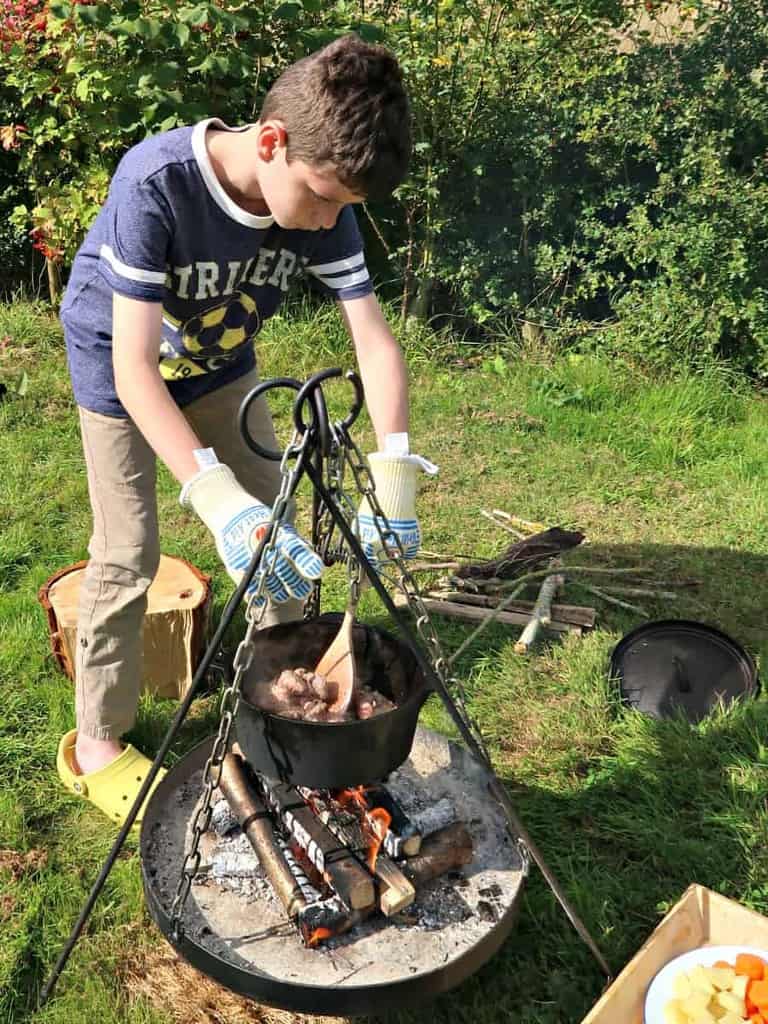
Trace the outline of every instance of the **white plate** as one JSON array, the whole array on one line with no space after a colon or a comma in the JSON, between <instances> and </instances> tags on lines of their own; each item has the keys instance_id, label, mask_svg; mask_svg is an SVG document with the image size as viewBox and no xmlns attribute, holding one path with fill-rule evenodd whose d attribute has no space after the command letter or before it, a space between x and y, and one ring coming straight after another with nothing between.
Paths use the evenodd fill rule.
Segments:
<instances>
[{"instance_id":1,"label":"white plate","mask_svg":"<svg viewBox=\"0 0 768 1024\"><path fill-rule=\"evenodd\" d=\"M680 974L691 969L697 965L712 966L720 960L733 964L738 953L748 953L756 955L768 961L768 951L744 945L723 945L697 948L675 958L668 963L656 974L647 991L644 1010L644 1024L664 1024L663 1010L667 1003L674 998L674 979Z\"/></svg>"}]
</instances>

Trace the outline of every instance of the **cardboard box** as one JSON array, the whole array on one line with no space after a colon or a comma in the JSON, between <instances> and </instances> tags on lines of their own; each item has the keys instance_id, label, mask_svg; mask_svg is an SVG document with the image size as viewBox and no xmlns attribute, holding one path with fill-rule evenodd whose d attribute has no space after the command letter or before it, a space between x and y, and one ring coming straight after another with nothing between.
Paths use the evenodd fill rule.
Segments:
<instances>
[{"instance_id":1,"label":"cardboard box","mask_svg":"<svg viewBox=\"0 0 768 1024\"><path fill-rule=\"evenodd\" d=\"M642 947L612 983L580 1024L643 1024L643 1007L648 986L660 969L677 956L702 946L723 945L739 945L763 947L768 950L768 919L700 885L693 884L663 919Z\"/></svg>"}]
</instances>

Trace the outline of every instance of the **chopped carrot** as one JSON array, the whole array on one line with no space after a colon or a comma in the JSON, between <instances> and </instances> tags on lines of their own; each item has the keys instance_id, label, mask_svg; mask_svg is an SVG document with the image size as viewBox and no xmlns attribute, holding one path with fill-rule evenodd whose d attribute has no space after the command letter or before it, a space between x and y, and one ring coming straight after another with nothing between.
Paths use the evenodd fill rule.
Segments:
<instances>
[{"instance_id":1,"label":"chopped carrot","mask_svg":"<svg viewBox=\"0 0 768 1024\"><path fill-rule=\"evenodd\" d=\"M768 1024L768 1019L760 1012L750 1014L749 1019L750 1024Z\"/></svg>"},{"instance_id":2,"label":"chopped carrot","mask_svg":"<svg viewBox=\"0 0 768 1024\"><path fill-rule=\"evenodd\" d=\"M713 966L716 968L725 968L733 970L734 969L734 965L722 960L715 962Z\"/></svg>"},{"instance_id":3,"label":"chopped carrot","mask_svg":"<svg viewBox=\"0 0 768 1024\"><path fill-rule=\"evenodd\" d=\"M737 975L745 975L754 980L763 980L765 973L765 962L759 957L752 954L741 953L736 956L735 968Z\"/></svg>"},{"instance_id":4,"label":"chopped carrot","mask_svg":"<svg viewBox=\"0 0 768 1024\"><path fill-rule=\"evenodd\" d=\"M765 1014L768 1010L768 981L762 980L753 980L749 983L747 991L747 997L750 1002L756 1006L760 1013Z\"/></svg>"}]
</instances>

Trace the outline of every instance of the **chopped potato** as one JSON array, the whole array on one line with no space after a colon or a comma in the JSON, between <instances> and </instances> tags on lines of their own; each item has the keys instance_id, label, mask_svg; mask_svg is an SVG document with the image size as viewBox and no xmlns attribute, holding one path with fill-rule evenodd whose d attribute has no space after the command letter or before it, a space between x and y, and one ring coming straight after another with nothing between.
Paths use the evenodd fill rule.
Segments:
<instances>
[{"instance_id":1,"label":"chopped potato","mask_svg":"<svg viewBox=\"0 0 768 1024\"><path fill-rule=\"evenodd\" d=\"M730 987L730 991L735 995L740 997L741 999L745 999L747 989L750 979L744 975L736 975Z\"/></svg>"},{"instance_id":2,"label":"chopped potato","mask_svg":"<svg viewBox=\"0 0 768 1024\"><path fill-rule=\"evenodd\" d=\"M688 1024L689 1018L683 1009L679 1001L675 999L666 1004L664 1008L664 1024Z\"/></svg>"},{"instance_id":3,"label":"chopped potato","mask_svg":"<svg viewBox=\"0 0 768 1024\"><path fill-rule=\"evenodd\" d=\"M704 992L698 991L694 991L691 995L682 1000L682 1008L689 1018L694 1018L707 1014L711 996Z\"/></svg>"},{"instance_id":4,"label":"chopped potato","mask_svg":"<svg viewBox=\"0 0 768 1024\"><path fill-rule=\"evenodd\" d=\"M715 988L709 979L705 970L701 965L697 965L688 972L688 976L692 986L695 991L705 993L712 996L715 992Z\"/></svg>"},{"instance_id":5,"label":"chopped potato","mask_svg":"<svg viewBox=\"0 0 768 1024\"><path fill-rule=\"evenodd\" d=\"M720 991L714 998L714 1002L720 1005L723 1009L739 1015L743 1014L745 1010L745 1004L743 999L730 992Z\"/></svg>"},{"instance_id":6,"label":"chopped potato","mask_svg":"<svg viewBox=\"0 0 768 1024\"><path fill-rule=\"evenodd\" d=\"M673 989L676 999L683 999L690 995L693 990L690 980L685 972L682 972L674 978L673 985Z\"/></svg>"},{"instance_id":7,"label":"chopped potato","mask_svg":"<svg viewBox=\"0 0 768 1024\"><path fill-rule=\"evenodd\" d=\"M733 982L737 976L735 970L731 968L706 967L702 969L711 983L716 989L731 991Z\"/></svg>"}]
</instances>

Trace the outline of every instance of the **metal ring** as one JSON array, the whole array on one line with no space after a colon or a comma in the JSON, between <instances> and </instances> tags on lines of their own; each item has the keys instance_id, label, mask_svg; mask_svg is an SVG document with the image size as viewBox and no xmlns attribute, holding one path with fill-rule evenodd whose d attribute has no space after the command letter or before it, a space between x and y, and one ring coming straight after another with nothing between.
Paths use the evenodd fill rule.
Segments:
<instances>
[{"instance_id":1,"label":"metal ring","mask_svg":"<svg viewBox=\"0 0 768 1024\"><path fill-rule=\"evenodd\" d=\"M247 424L247 416L252 404L256 399L270 390L282 387L290 388L298 392L303 390L301 382L293 378L282 377L268 380L260 383L245 397L240 406L238 414L238 425L244 441L249 448L257 454L266 459L273 461L280 462L284 456L282 451L275 452L265 448L252 437Z\"/></svg>"},{"instance_id":2,"label":"metal ring","mask_svg":"<svg viewBox=\"0 0 768 1024\"><path fill-rule=\"evenodd\" d=\"M341 422L341 427L348 428L356 420L362 408L364 400L364 394L360 377L353 371L344 372L339 368L332 368L318 373L308 379L299 392L297 396L294 408L294 420L297 430L302 434L309 428L302 418L302 409L311 392L322 394L320 386L324 380L342 377L353 385L355 393L354 401L348 414ZM327 424L327 415L323 398L323 413L316 409L316 414L323 415ZM322 431L325 425L321 420L320 426Z\"/></svg>"},{"instance_id":3,"label":"metal ring","mask_svg":"<svg viewBox=\"0 0 768 1024\"><path fill-rule=\"evenodd\" d=\"M311 393L320 390L319 385L325 380L342 376L342 370L338 368L331 368L317 373L309 378L301 387L295 401L294 408L294 423L297 431L303 435L310 426L304 422L301 409ZM314 412L316 416L319 411L316 404Z\"/></svg>"},{"instance_id":4,"label":"metal ring","mask_svg":"<svg viewBox=\"0 0 768 1024\"><path fill-rule=\"evenodd\" d=\"M346 380L352 384L355 391L355 399L348 415L342 422L342 427L347 428L351 426L357 418L363 406L364 400L364 392L361 379L357 373L350 370L344 375Z\"/></svg>"}]
</instances>

